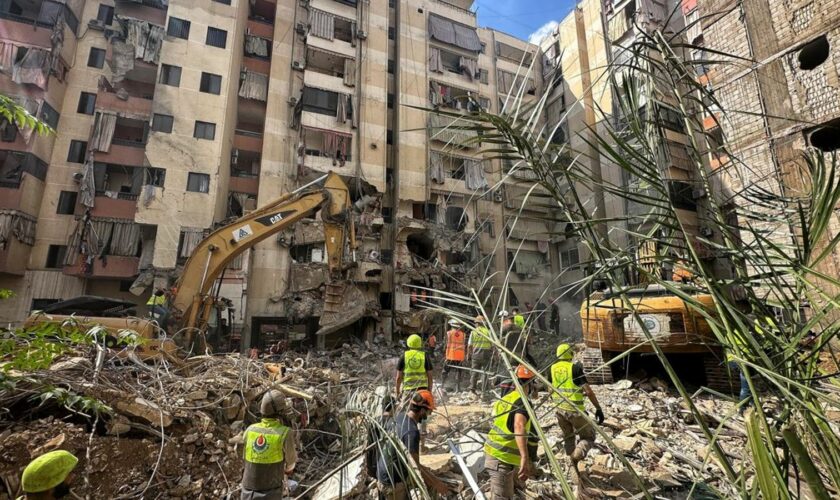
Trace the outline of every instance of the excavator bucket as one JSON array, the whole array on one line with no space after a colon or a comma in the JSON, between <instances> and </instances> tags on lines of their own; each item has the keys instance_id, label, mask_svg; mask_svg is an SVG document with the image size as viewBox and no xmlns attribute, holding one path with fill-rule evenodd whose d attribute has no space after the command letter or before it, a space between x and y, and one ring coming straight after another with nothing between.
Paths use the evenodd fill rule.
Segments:
<instances>
[{"instance_id":1,"label":"excavator bucket","mask_svg":"<svg viewBox=\"0 0 840 500\"><path fill-rule=\"evenodd\" d=\"M320 320L317 335L327 335L354 323L366 315L366 300L360 289L347 281L339 281L326 284L325 300L322 314Z\"/></svg>"}]
</instances>

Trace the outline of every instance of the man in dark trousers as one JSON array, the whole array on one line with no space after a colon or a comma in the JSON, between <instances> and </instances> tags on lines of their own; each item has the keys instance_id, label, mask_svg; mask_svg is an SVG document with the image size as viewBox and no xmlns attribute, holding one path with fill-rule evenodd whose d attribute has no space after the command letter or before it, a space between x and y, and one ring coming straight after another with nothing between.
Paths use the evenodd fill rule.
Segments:
<instances>
[{"instance_id":1,"label":"man in dark trousers","mask_svg":"<svg viewBox=\"0 0 840 500\"><path fill-rule=\"evenodd\" d=\"M559 335L560 331L560 324L559 309L556 303L556 299L552 297L549 297L549 307L550 315L549 324L551 332L555 334L555 335Z\"/></svg>"},{"instance_id":2,"label":"man in dark trousers","mask_svg":"<svg viewBox=\"0 0 840 500\"><path fill-rule=\"evenodd\" d=\"M447 490L446 486L431 474L424 466L420 465L419 455L421 442L419 424L423 423L432 413L434 406L434 401L431 393L426 389L417 390L413 395L407 413L398 413L393 420L392 427L385 427L404 447L409 456L402 456L394 447L392 442L385 435L381 438L379 446L380 453L377 462L377 479L380 484L381 497L390 500L405 500L408 496L407 484L411 476L408 471L409 467L417 466L419 473L426 485L441 494L445 494Z\"/></svg>"},{"instance_id":3,"label":"man in dark trousers","mask_svg":"<svg viewBox=\"0 0 840 500\"><path fill-rule=\"evenodd\" d=\"M534 312L537 317L537 323L540 330L545 331L546 329L546 319L545 317L546 307L543 301L541 299L534 308Z\"/></svg>"}]
</instances>

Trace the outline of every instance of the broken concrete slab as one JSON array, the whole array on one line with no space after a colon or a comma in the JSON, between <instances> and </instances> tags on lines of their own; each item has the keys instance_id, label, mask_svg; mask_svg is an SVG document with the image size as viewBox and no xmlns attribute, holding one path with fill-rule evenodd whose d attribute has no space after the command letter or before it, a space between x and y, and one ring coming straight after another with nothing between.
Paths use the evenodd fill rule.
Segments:
<instances>
[{"instance_id":1,"label":"broken concrete slab","mask_svg":"<svg viewBox=\"0 0 840 500\"><path fill-rule=\"evenodd\" d=\"M167 412L162 410L157 404L139 397L131 401L124 400L115 402L114 407L117 411L126 415L141 419L156 427L168 427L173 422L173 417Z\"/></svg>"},{"instance_id":2,"label":"broken concrete slab","mask_svg":"<svg viewBox=\"0 0 840 500\"><path fill-rule=\"evenodd\" d=\"M428 468L433 473L437 475L442 474L451 470L451 464L453 456L451 453L437 453L433 454L424 454L420 456L420 464Z\"/></svg>"},{"instance_id":3,"label":"broken concrete slab","mask_svg":"<svg viewBox=\"0 0 840 500\"><path fill-rule=\"evenodd\" d=\"M366 484L364 480L365 476L364 468L365 460L365 456L360 456L338 471L334 472L326 481L313 492L312 498L317 498L321 500L336 500L357 494L364 490Z\"/></svg>"}]
</instances>

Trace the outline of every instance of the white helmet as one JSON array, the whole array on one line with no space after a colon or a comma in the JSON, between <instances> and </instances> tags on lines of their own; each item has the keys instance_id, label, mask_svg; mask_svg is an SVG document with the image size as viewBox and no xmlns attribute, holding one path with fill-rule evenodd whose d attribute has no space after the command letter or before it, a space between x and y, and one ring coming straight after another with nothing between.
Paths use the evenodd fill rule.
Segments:
<instances>
[{"instance_id":1,"label":"white helmet","mask_svg":"<svg viewBox=\"0 0 840 500\"><path fill-rule=\"evenodd\" d=\"M499 317L501 318L505 318L509 316L509 315L508 311L504 310L503 310L499 312Z\"/></svg>"},{"instance_id":2,"label":"white helmet","mask_svg":"<svg viewBox=\"0 0 840 500\"><path fill-rule=\"evenodd\" d=\"M449 325L455 327L453 326L458 326L458 324L457 320L453 319L450 319L448 322Z\"/></svg>"}]
</instances>

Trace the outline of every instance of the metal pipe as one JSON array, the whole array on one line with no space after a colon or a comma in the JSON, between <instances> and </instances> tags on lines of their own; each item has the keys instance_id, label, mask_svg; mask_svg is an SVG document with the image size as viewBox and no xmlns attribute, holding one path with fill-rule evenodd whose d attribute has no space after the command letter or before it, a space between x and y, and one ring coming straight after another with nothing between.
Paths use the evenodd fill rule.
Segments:
<instances>
[{"instance_id":1,"label":"metal pipe","mask_svg":"<svg viewBox=\"0 0 840 500\"><path fill-rule=\"evenodd\" d=\"M326 174L322 176L298 188L290 193L290 195L293 195L298 193L307 188L320 182L324 180L328 177L329 174Z\"/></svg>"}]
</instances>

